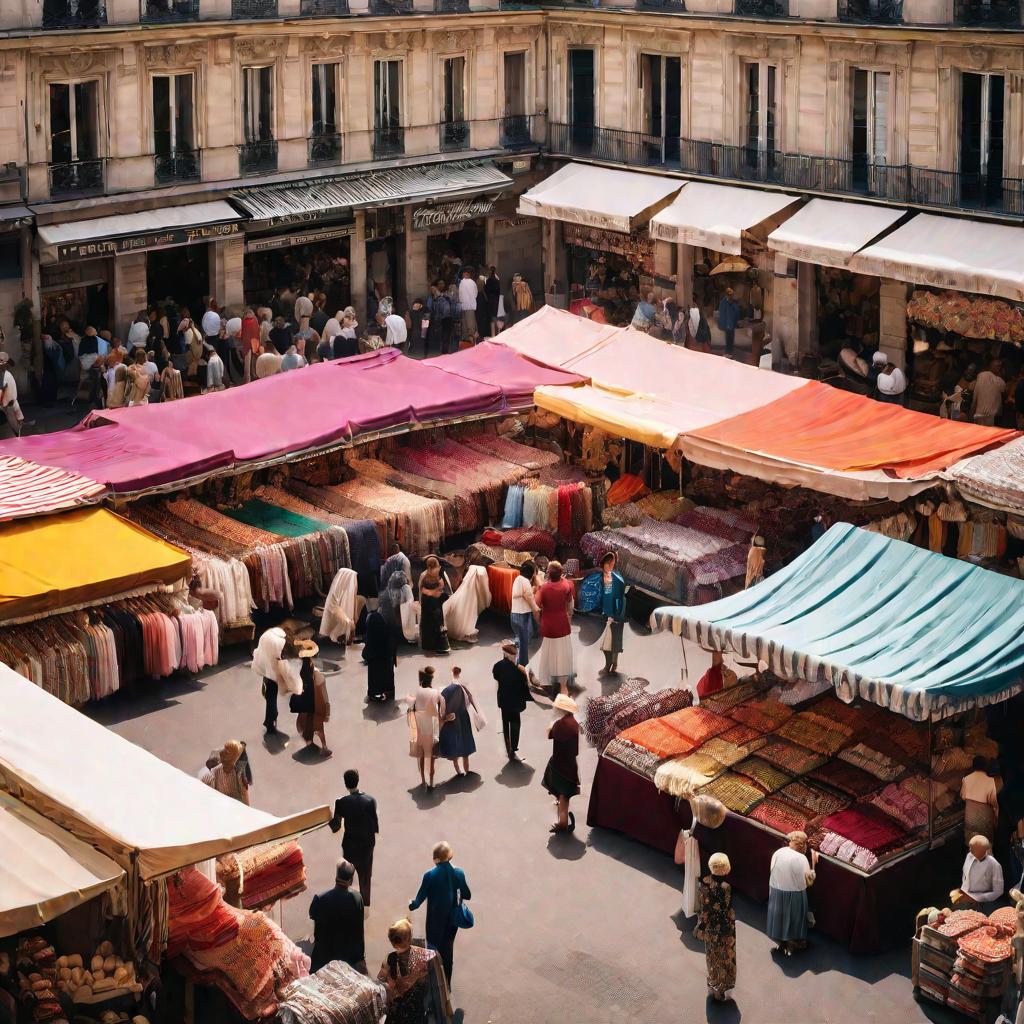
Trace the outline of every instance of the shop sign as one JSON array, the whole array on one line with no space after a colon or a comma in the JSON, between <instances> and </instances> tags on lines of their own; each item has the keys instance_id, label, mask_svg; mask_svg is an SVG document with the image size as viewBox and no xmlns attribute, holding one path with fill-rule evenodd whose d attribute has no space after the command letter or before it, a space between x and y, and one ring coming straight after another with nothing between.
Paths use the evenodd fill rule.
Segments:
<instances>
[{"instance_id":1,"label":"shop sign","mask_svg":"<svg viewBox=\"0 0 1024 1024\"><path fill-rule=\"evenodd\" d=\"M342 227L321 229L307 232L273 236L265 238L249 238L246 243L246 252L251 253L268 251L286 247L299 246L316 242L346 237L354 233L354 229L352 225Z\"/></svg>"},{"instance_id":2,"label":"shop sign","mask_svg":"<svg viewBox=\"0 0 1024 1024\"><path fill-rule=\"evenodd\" d=\"M512 161L511 166L511 173L514 175L527 173L530 170L531 162L530 158L520 158Z\"/></svg>"},{"instance_id":3,"label":"shop sign","mask_svg":"<svg viewBox=\"0 0 1024 1024\"><path fill-rule=\"evenodd\" d=\"M146 250L213 240L238 234L239 228L237 222L223 224L200 225L114 239L74 242L56 246L59 261L81 260L107 256L113 256Z\"/></svg>"},{"instance_id":4,"label":"shop sign","mask_svg":"<svg viewBox=\"0 0 1024 1024\"><path fill-rule=\"evenodd\" d=\"M497 226L503 228L516 228L530 225L536 219L526 216L514 217L503 218L497 221Z\"/></svg>"},{"instance_id":5,"label":"shop sign","mask_svg":"<svg viewBox=\"0 0 1024 1024\"><path fill-rule=\"evenodd\" d=\"M249 229L260 229L321 222L328 219L336 218L342 211L335 209L321 209L312 211L294 213L266 218L249 224Z\"/></svg>"},{"instance_id":6,"label":"shop sign","mask_svg":"<svg viewBox=\"0 0 1024 1024\"><path fill-rule=\"evenodd\" d=\"M492 213L496 203L496 198L481 197L476 199L471 199L429 206L421 206L414 210L412 216L412 224L415 231L428 231L435 228L454 225Z\"/></svg>"}]
</instances>

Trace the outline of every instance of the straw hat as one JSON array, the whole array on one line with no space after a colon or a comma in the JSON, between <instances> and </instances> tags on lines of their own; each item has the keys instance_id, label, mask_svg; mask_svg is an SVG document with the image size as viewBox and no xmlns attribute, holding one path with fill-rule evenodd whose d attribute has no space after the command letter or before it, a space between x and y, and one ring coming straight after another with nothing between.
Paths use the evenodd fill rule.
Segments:
<instances>
[{"instance_id":1,"label":"straw hat","mask_svg":"<svg viewBox=\"0 0 1024 1024\"><path fill-rule=\"evenodd\" d=\"M303 659L316 657L319 653L319 647L313 640L298 640L295 644L298 657Z\"/></svg>"},{"instance_id":2,"label":"straw hat","mask_svg":"<svg viewBox=\"0 0 1024 1024\"><path fill-rule=\"evenodd\" d=\"M578 706L574 700L566 694L559 694L555 699L553 703L554 708L574 715L578 710Z\"/></svg>"}]
</instances>

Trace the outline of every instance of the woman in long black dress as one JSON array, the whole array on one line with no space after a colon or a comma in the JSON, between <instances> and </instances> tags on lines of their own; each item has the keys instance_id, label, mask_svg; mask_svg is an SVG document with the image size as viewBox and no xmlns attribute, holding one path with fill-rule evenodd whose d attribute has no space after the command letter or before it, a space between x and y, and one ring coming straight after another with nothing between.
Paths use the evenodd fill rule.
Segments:
<instances>
[{"instance_id":1,"label":"woman in long black dress","mask_svg":"<svg viewBox=\"0 0 1024 1024\"><path fill-rule=\"evenodd\" d=\"M363 658L367 666L367 700L379 702L393 701L395 696L395 669L397 665L397 650L393 633L387 622L377 609L367 614Z\"/></svg>"},{"instance_id":2,"label":"woman in long black dress","mask_svg":"<svg viewBox=\"0 0 1024 1024\"><path fill-rule=\"evenodd\" d=\"M440 562L436 556L431 555L426 559L424 571L421 575L419 583L420 611L420 642L423 650L444 653L450 650L443 614L443 605L448 595L447 581L441 571Z\"/></svg>"},{"instance_id":3,"label":"woman in long black dress","mask_svg":"<svg viewBox=\"0 0 1024 1024\"><path fill-rule=\"evenodd\" d=\"M552 741L552 753L542 779L542 785L555 798L558 810L557 822L548 830L553 833L573 832L575 827L575 816L569 810L569 800L580 792L580 783L577 759L579 747L579 725L574 716L578 709L574 700L565 694L559 694L554 701L554 710L561 713L549 728L548 734Z\"/></svg>"}]
</instances>

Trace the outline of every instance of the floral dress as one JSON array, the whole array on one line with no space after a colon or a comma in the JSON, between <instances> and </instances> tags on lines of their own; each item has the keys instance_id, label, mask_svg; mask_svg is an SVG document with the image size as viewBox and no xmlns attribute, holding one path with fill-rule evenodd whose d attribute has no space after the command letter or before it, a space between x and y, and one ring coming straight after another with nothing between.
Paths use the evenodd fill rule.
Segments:
<instances>
[{"instance_id":1,"label":"floral dress","mask_svg":"<svg viewBox=\"0 0 1024 1024\"><path fill-rule=\"evenodd\" d=\"M702 900L695 935L705 942L708 988L722 996L736 985L736 972L735 914L732 905L732 890L728 883L713 876L701 880L701 894Z\"/></svg>"}]
</instances>

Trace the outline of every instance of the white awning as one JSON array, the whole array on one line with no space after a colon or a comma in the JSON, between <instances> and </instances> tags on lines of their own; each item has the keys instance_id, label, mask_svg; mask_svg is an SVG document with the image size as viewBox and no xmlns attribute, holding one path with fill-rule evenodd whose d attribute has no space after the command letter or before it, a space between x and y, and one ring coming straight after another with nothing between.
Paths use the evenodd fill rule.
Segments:
<instances>
[{"instance_id":1,"label":"white awning","mask_svg":"<svg viewBox=\"0 0 1024 1024\"><path fill-rule=\"evenodd\" d=\"M682 181L658 176L575 163L569 163L541 182L520 197L518 213L626 233L642 225L680 189Z\"/></svg>"},{"instance_id":2,"label":"white awning","mask_svg":"<svg viewBox=\"0 0 1024 1024\"><path fill-rule=\"evenodd\" d=\"M142 879L158 877L210 858L301 834L327 822L331 815L326 805L277 817L225 796L95 722L0 663L0 787L104 853L125 869L134 866Z\"/></svg>"},{"instance_id":3,"label":"white awning","mask_svg":"<svg viewBox=\"0 0 1024 1024\"><path fill-rule=\"evenodd\" d=\"M169 247L207 241L238 233L238 223L244 218L226 200L167 207L85 220L38 226L41 260L45 263L102 257L149 249Z\"/></svg>"},{"instance_id":4,"label":"white awning","mask_svg":"<svg viewBox=\"0 0 1024 1024\"><path fill-rule=\"evenodd\" d=\"M866 204L842 202L816 198L791 216L768 236L768 245L772 249L791 259L830 267L847 268L850 258L858 251L888 230L905 214L906 210Z\"/></svg>"},{"instance_id":5,"label":"white awning","mask_svg":"<svg viewBox=\"0 0 1024 1024\"><path fill-rule=\"evenodd\" d=\"M665 241L709 248L722 253L741 254L743 234L756 228L800 201L799 197L787 194L698 182L689 182L673 203L652 218L650 229L652 237Z\"/></svg>"},{"instance_id":6,"label":"white awning","mask_svg":"<svg viewBox=\"0 0 1024 1024\"><path fill-rule=\"evenodd\" d=\"M849 269L853 272L891 278L902 281L1002 297L1024 302L1024 228L921 213L878 242L865 248L850 260Z\"/></svg>"},{"instance_id":7,"label":"white awning","mask_svg":"<svg viewBox=\"0 0 1024 1024\"><path fill-rule=\"evenodd\" d=\"M0 791L0 890L0 938L43 924L117 885L125 877L122 869L111 860L10 795Z\"/></svg>"}]
</instances>

